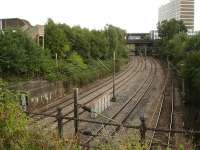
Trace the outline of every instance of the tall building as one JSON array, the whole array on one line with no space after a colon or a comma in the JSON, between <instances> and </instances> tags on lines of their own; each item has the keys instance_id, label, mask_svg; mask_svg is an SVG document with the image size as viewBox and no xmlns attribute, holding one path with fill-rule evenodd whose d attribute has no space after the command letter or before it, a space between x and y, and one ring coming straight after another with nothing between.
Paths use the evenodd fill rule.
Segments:
<instances>
[{"instance_id":1,"label":"tall building","mask_svg":"<svg viewBox=\"0 0 200 150\"><path fill-rule=\"evenodd\" d=\"M169 20L174 18L174 19L178 20L182 20L186 26L189 32L193 32L194 30L194 0L170 0L170 2L165 5L161 6L159 9L159 22L161 22L165 20Z\"/></svg>"}]
</instances>

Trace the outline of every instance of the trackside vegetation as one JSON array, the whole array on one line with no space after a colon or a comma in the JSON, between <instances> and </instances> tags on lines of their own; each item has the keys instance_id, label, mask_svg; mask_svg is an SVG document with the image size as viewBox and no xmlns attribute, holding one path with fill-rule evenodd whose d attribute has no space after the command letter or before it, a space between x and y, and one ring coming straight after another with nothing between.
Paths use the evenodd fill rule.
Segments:
<instances>
[{"instance_id":1,"label":"trackside vegetation","mask_svg":"<svg viewBox=\"0 0 200 150\"><path fill-rule=\"evenodd\" d=\"M121 65L127 63L128 53L126 46L125 39L126 32L120 28L110 25L106 25L104 29L100 30L91 30L77 26L71 27L65 24L57 24L50 18L45 25L45 48L43 49L36 44L27 34L19 29L7 29L0 33L0 73L2 78L8 80L20 80L45 79L53 81L58 80L62 80L71 83L71 84L82 85L103 77L111 72L112 72L112 57L113 51L116 51L117 58L116 67L117 71L119 70ZM100 59L110 70L106 69L99 62Z\"/></svg>"},{"instance_id":2,"label":"trackside vegetation","mask_svg":"<svg viewBox=\"0 0 200 150\"><path fill-rule=\"evenodd\" d=\"M51 130L50 131L42 129L37 126L29 126L30 120L27 115L23 112L19 104L20 99L19 92L9 90L7 84L0 79L0 136L0 149L3 150L82 150L85 148L77 144L76 140L70 139L60 139L55 130L55 132ZM90 149L115 150L143 150L147 145L141 145L139 141L139 137L135 136L124 138L124 139L117 143L113 143L111 137L107 140L111 141L106 144L97 144L97 146ZM104 138L106 137L101 137Z\"/></svg>"},{"instance_id":3,"label":"trackside vegetation","mask_svg":"<svg viewBox=\"0 0 200 150\"><path fill-rule=\"evenodd\" d=\"M183 23L184 22L173 20L165 21L158 25L159 35L162 38L158 42L158 50L161 55L162 59L166 59L168 57L173 64L172 68L176 71L178 76L184 80L185 86L184 96L187 110L187 116L185 122L185 128L188 129L200 130L199 121L200 123L200 115L199 111L200 107L200 103L199 99L200 95L200 33L193 35L188 35L186 28ZM200 147L200 143L199 136L194 136L194 140L197 146L196 148L199 149Z\"/></svg>"},{"instance_id":4,"label":"trackside vegetation","mask_svg":"<svg viewBox=\"0 0 200 150\"><path fill-rule=\"evenodd\" d=\"M32 122L28 116L23 112L19 104L20 98L20 92L14 91L9 90L7 84L0 79L0 138L0 149L5 150L83 150L86 148L78 144L79 143L74 139L70 139L64 138L60 139L56 131L42 129L38 126L29 126L30 122ZM120 138L113 139L113 137L108 135L108 131L103 132L103 133L96 142L95 145L90 148L92 150L141 150L148 149L148 143L147 141L142 144L140 142L140 136L138 132L133 130L131 134L121 137L121 135L115 135ZM178 150L185 150L182 146ZM102 140L107 142L103 143L102 144ZM166 149L169 150L171 149Z\"/></svg>"},{"instance_id":5,"label":"trackside vegetation","mask_svg":"<svg viewBox=\"0 0 200 150\"><path fill-rule=\"evenodd\" d=\"M7 150L79 150L84 149L74 139L60 139L56 132L40 129L40 127L30 126L30 119L22 110L20 106L20 92L9 90L7 83L3 80L22 80L45 79L53 81L58 80L62 80L71 84L80 86L96 80L103 77L112 72L112 56L114 50L117 55L116 69L119 70L121 65L127 63L128 53L125 43L125 31L117 27L110 25L106 25L104 29L100 30L91 30L77 26L71 27L65 24L56 24L53 20L49 19L45 26L45 49L40 48L27 34L19 29L8 29L0 33L0 121L0 149ZM162 38L158 43L158 49L164 59L167 55L179 72L185 80L186 86L186 96L188 103L197 108L199 107L198 97L200 91L199 87L200 79L200 60L199 47L200 35L190 37L185 32L185 28L182 22L177 22L173 20L159 25L160 33L167 31L173 27L165 28L169 26L178 26L166 35L162 34ZM145 142L142 146L139 135L133 132L133 135L115 143L111 137L107 140L106 144L96 144L97 148L91 148L91 149L114 150L139 150L148 149L148 146ZM99 63L99 60L106 65L110 69L107 69ZM196 124L198 119L198 114L197 117Z\"/></svg>"}]
</instances>

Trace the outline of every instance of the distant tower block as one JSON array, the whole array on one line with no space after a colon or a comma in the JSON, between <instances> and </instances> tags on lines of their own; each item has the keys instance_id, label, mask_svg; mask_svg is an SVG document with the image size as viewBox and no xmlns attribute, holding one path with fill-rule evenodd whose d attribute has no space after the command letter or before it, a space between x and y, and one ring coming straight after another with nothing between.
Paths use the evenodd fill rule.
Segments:
<instances>
[{"instance_id":1,"label":"distant tower block","mask_svg":"<svg viewBox=\"0 0 200 150\"><path fill-rule=\"evenodd\" d=\"M170 2L164 5L159 8L159 20L157 21L161 22L165 20L175 19L178 20L182 20L186 26L189 32L193 32L194 30L194 0L171 0Z\"/></svg>"}]
</instances>

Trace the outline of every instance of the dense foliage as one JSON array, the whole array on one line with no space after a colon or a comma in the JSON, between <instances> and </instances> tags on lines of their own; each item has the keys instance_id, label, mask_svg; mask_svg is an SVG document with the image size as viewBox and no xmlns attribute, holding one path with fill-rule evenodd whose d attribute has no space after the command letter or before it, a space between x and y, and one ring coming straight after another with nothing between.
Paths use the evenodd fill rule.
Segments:
<instances>
[{"instance_id":1,"label":"dense foliage","mask_svg":"<svg viewBox=\"0 0 200 150\"><path fill-rule=\"evenodd\" d=\"M85 61L86 62L91 61L89 60L98 58L103 59L110 59L112 56L112 52L115 50L118 55L118 57L124 56L124 58L127 54L126 55L125 35L125 31L111 25L107 25L104 29L105 30L91 30L91 31L85 28L82 28L78 26L71 27L65 24L56 24L50 19L49 19L46 25L45 30L45 48L49 50L50 50L52 57L55 57L56 52L57 53L59 58L65 59L66 58L70 56L73 52L77 52L77 54L81 56Z\"/></svg>"},{"instance_id":2,"label":"dense foliage","mask_svg":"<svg viewBox=\"0 0 200 150\"><path fill-rule=\"evenodd\" d=\"M4 74L3 75L7 76L8 75L21 75L21 76L25 75L29 75L34 76L38 73L40 72L42 63L43 53L42 49L37 46L35 42L34 42L29 38L27 34L19 30L7 30L3 32L0 32L0 72Z\"/></svg>"},{"instance_id":3,"label":"dense foliage","mask_svg":"<svg viewBox=\"0 0 200 150\"><path fill-rule=\"evenodd\" d=\"M163 36L161 36L160 45L160 52L162 56L162 58L164 58L168 57L171 62L172 62L173 66L173 68L177 71L179 76L184 79L184 80L186 87L184 93L185 91L185 100L188 105L187 104L188 109L188 113L187 113L189 117L186 118L186 123L188 128L192 128L198 130L200 130L199 121L200 123L200 115L199 113L200 103L199 99L200 95L200 33L199 33L195 35L191 35L189 36L186 32L185 27L181 27L183 29L179 31L180 27L178 20L177 23L171 23L176 21L173 20L169 21L165 21L161 23L158 27L159 31L159 33L167 33ZM194 137L198 140L199 142L198 137ZM173 26L171 25L174 24Z\"/></svg>"},{"instance_id":4,"label":"dense foliage","mask_svg":"<svg viewBox=\"0 0 200 150\"><path fill-rule=\"evenodd\" d=\"M43 130L36 126L37 127L30 127L28 126L29 122L29 120L25 113L24 114L19 104L20 93L15 91L12 91L8 89L7 84L0 79L0 134L0 149L3 150L62 150L67 149L72 150L70 149L78 150L77 146L68 144L64 144L64 141L58 138L57 133L49 132L52 134L46 134Z\"/></svg>"},{"instance_id":5,"label":"dense foliage","mask_svg":"<svg viewBox=\"0 0 200 150\"><path fill-rule=\"evenodd\" d=\"M29 37L27 33L23 32L19 29L10 29L0 32L0 69L1 77L8 79L13 79L14 77L26 79L35 79L39 78L51 80L63 80L75 84L81 85L95 80L106 75L107 74L112 71L112 57L113 51L116 51L117 57L117 70L119 70L119 66L127 60L127 51L125 43L125 31L111 25L107 25L103 30L91 30L77 26L71 27L65 24L56 24L50 18L45 26L45 49L38 47L36 43ZM104 66L99 64L99 58L110 70L104 68Z\"/></svg>"},{"instance_id":6,"label":"dense foliage","mask_svg":"<svg viewBox=\"0 0 200 150\"><path fill-rule=\"evenodd\" d=\"M68 82L73 82L73 84L81 85L93 81L106 75L107 73L112 71L112 55L113 51L116 51L118 60L117 65L118 71L120 65L123 60L127 58L127 51L125 43L125 31L111 25L107 25L104 30L89 30L85 28L82 28L78 26L71 27L65 24L57 24L52 21L54 20L49 19L45 27L45 49L50 52L51 57L55 62L57 57L57 66L56 74L52 72L49 77L53 79L58 76L62 79L66 80ZM102 65L100 65L98 61L100 59L111 71L106 70Z\"/></svg>"},{"instance_id":7,"label":"dense foliage","mask_svg":"<svg viewBox=\"0 0 200 150\"><path fill-rule=\"evenodd\" d=\"M168 40L172 38L173 38L174 35L181 32L187 32L187 29L183 22L184 21L178 21L174 19L172 19L168 21L166 20L158 24L158 29L159 37L162 39Z\"/></svg>"},{"instance_id":8,"label":"dense foliage","mask_svg":"<svg viewBox=\"0 0 200 150\"><path fill-rule=\"evenodd\" d=\"M5 83L2 82L2 80L0 80L0 134L0 149L15 149L13 148L19 149L24 144L24 140L26 135L25 130L27 119L26 117L22 112L19 105L17 104L18 94L10 91L6 88Z\"/></svg>"}]
</instances>

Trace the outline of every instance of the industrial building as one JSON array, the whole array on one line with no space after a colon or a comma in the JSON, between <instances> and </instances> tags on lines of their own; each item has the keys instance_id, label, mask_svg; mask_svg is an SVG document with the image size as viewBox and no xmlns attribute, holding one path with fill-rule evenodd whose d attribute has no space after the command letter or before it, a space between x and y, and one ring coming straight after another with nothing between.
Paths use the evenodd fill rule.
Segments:
<instances>
[{"instance_id":1,"label":"industrial building","mask_svg":"<svg viewBox=\"0 0 200 150\"><path fill-rule=\"evenodd\" d=\"M17 28L22 30L23 31L27 32L29 36L35 40L38 45L44 48L44 27L43 25L39 25L33 26L27 21L23 19L15 18L9 18L7 19L0 19L0 30L2 30L2 31L6 29L13 29L13 30Z\"/></svg>"}]
</instances>

